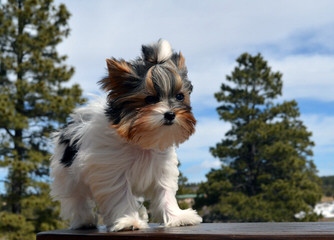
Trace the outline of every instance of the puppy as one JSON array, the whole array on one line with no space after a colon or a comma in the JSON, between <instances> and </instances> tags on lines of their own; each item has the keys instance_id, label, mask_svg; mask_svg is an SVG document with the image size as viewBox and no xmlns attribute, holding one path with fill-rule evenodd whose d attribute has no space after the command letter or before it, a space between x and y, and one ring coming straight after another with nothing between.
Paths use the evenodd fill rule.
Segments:
<instances>
[{"instance_id":1,"label":"puppy","mask_svg":"<svg viewBox=\"0 0 334 240\"><path fill-rule=\"evenodd\" d=\"M187 76L187 70L184 58L181 53L173 52L169 43L163 39L151 45L142 46L142 56L131 62L127 62L121 59L107 59L108 76L99 81L100 86L107 94L106 101L96 101L87 106L76 109L71 116L72 120L68 123L66 127L54 135L55 149L51 161L51 165L53 182L51 186L51 197L61 202L61 216L65 219L69 219L72 229L95 227L97 223L96 208L100 213L109 231L131 230L148 228L148 216L145 208L137 199L143 197L150 200L150 209L153 219L163 223L168 227L199 224L202 220L193 209L181 210L178 206L175 196L178 186L178 161L175 149L178 145L186 140L194 133L196 121L191 111L190 100L192 85Z\"/></svg>"}]
</instances>

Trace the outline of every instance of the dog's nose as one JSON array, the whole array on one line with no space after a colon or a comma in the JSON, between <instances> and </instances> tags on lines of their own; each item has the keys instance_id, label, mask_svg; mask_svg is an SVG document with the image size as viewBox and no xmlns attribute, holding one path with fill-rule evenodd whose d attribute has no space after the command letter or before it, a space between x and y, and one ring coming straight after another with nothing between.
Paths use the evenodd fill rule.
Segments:
<instances>
[{"instance_id":1,"label":"dog's nose","mask_svg":"<svg viewBox=\"0 0 334 240\"><path fill-rule=\"evenodd\" d=\"M167 111L164 115L164 118L167 120L171 121L175 119L175 113L170 111L168 113Z\"/></svg>"}]
</instances>

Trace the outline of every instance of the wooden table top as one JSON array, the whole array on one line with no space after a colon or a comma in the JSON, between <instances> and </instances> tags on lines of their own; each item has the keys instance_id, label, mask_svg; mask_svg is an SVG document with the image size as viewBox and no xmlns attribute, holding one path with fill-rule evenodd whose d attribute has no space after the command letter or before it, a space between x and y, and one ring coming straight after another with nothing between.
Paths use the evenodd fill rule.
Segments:
<instances>
[{"instance_id":1,"label":"wooden table top","mask_svg":"<svg viewBox=\"0 0 334 240\"><path fill-rule=\"evenodd\" d=\"M81 239L85 240L92 239L102 240L135 239L159 239L163 240L172 239L183 239L187 240L192 239L197 239L212 240L219 239L226 240L237 239L241 240L252 239L267 240L272 239L293 240L297 239L316 240L325 240L334 239L334 222L294 223L218 223L202 224L195 226L191 226L166 228L157 224L151 224L149 229L132 231L114 232L107 232L104 227L99 227L99 229L83 230L58 230L38 233L37 240L76 240Z\"/></svg>"}]
</instances>

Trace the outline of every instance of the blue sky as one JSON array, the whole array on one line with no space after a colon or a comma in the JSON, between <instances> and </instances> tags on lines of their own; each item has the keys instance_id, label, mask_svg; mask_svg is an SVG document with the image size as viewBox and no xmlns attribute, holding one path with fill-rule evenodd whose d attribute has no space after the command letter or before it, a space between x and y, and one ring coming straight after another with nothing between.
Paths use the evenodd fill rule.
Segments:
<instances>
[{"instance_id":1,"label":"blue sky","mask_svg":"<svg viewBox=\"0 0 334 240\"><path fill-rule=\"evenodd\" d=\"M235 59L244 52L254 54L261 53L273 70L283 72L283 95L279 100L290 100L294 99L298 102L302 118L309 131L313 132L312 140L317 144L313 149L314 153L314 161L319 171L319 175L334 175L334 92L334 1L318 0L279 1L255 0L251 1L243 0L226 1L216 0L197 1L191 0L176 1L153 0L149 1L79 0L81 1L66 1L66 6L72 14L70 21L71 34L59 47L60 53L68 55L67 63L75 67L76 72L70 83L79 83L84 90L85 95L98 92L97 82L106 72L105 59L109 57L123 58L129 61L140 54L141 45L153 42L161 38L168 40L176 51L181 50L186 59L190 78L194 86L192 97L192 105L198 122L196 133L178 149L178 155L181 162L181 170L190 182L205 181L205 175L211 168L219 167L219 161L211 156L208 149L222 139L229 128L229 124L219 120L215 109L218 105L213 95L219 88L226 75L230 74L236 64ZM57 4L65 1L56 0Z\"/></svg>"}]
</instances>

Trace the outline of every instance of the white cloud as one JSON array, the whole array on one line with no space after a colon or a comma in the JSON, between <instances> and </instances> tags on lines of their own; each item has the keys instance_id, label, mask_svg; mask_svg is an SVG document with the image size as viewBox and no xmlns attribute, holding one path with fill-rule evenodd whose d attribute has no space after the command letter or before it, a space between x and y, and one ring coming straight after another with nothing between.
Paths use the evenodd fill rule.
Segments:
<instances>
[{"instance_id":1,"label":"white cloud","mask_svg":"<svg viewBox=\"0 0 334 240\"><path fill-rule=\"evenodd\" d=\"M278 71L283 73L283 99L291 100L294 99L303 98L316 99L322 101L334 101L334 55L315 55L311 56L307 55L293 55L281 59L269 58L264 57L268 62L269 66L271 66L273 71ZM204 107L216 108L218 104L214 97L214 93L219 91L222 83L226 81L226 75L229 75L238 64L234 61L223 61L219 64L210 65L206 68L192 69L191 67L189 71L189 76L193 83L194 87L194 92L192 96L193 102Z\"/></svg>"},{"instance_id":2,"label":"white cloud","mask_svg":"<svg viewBox=\"0 0 334 240\"><path fill-rule=\"evenodd\" d=\"M323 152L326 149L331 152L334 153L334 116L329 116L310 114L304 114L300 116L303 121L303 122L313 134L312 139L316 144L316 148L321 148Z\"/></svg>"},{"instance_id":3,"label":"white cloud","mask_svg":"<svg viewBox=\"0 0 334 240\"><path fill-rule=\"evenodd\" d=\"M88 1L70 1L65 3L72 13L70 24L72 31L70 37L61 44L59 50L69 56L69 63L76 66L76 74L73 80L82 84L85 90L96 89L96 82L105 72L105 58L113 56L119 58L132 59L140 54L140 45L154 41L161 37L169 40L177 51L181 49L186 57L189 67L194 75L194 80L198 79L202 82L207 82L207 89L218 85L215 81L221 81L230 70L226 72L224 66L232 61L241 53L248 50L251 46L265 44L279 43L283 41L286 45L290 36L298 32L308 29L313 29L325 26L334 21L332 13L334 2L330 1L304 1L301 7L300 2L282 1L249 1L202 1L195 4L191 1L122 1L100 1L96 2ZM197 71L198 66L201 70Z\"/></svg>"},{"instance_id":4,"label":"white cloud","mask_svg":"<svg viewBox=\"0 0 334 240\"><path fill-rule=\"evenodd\" d=\"M218 117L214 118L205 118L203 117L198 119L198 122L196 127L196 131L194 135L190 137L188 141L181 145L179 151L191 151L194 149L198 149L202 147L213 146L222 139L227 131L230 127L230 124L219 120Z\"/></svg>"},{"instance_id":5,"label":"white cloud","mask_svg":"<svg viewBox=\"0 0 334 240\"><path fill-rule=\"evenodd\" d=\"M190 181L188 182L201 182L206 180L205 178L205 174L209 172L211 169L215 169L220 167L221 166L221 162L219 160L215 159L208 159L201 162L202 163L197 163L187 168L183 168L182 170L189 179ZM182 169L182 164L181 167Z\"/></svg>"},{"instance_id":6,"label":"white cloud","mask_svg":"<svg viewBox=\"0 0 334 240\"><path fill-rule=\"evenodd\" d=\"M219 168L221 166L221 162L218 160L213 161L207 160L206 160L201 163L201 167L206 168L204 169Z\"/></svg>"},{"instance_id":7,"label":"white cloud","mask_svg":"<svg viewBox=\"0 0 334 240\"><path fill-rule=\"evenodd\" d=\"M308 28L314 28L324 25L333 20L332 11L334 5L332 1L303 1L302 6L299 2L283 1L276 2L272 1L205 1L172 1L104 1L94 2L90 1L70 2L65 2L73 14L71 21L73 29L72 37L80 34L82 38L77 37L75 42L68 43L73 49L82 49L81 53L85 55L85 50L93 49L98 52L102 51L124 57L134 56L135 50L139 49L138 44L155 40L161 37L177 42L176 47L184 46L192 54L209 50L228 49L232 46L237 47L244 45L270 42L285 38L296 31Z\"/></svg>"},{"instance_id":8,"label":"white cloud","mask_svg":"<svg viewBox=\"0 0 334 240\"><path fill-rule=\"evenodd\" d=\"M310 98L328 101L334 101L334 56L326 56L316 55L312 56L304 55L295 55L297 56L292 56L279 60L275 60L269 61L269 65L273 66L273 70L283 73L283 94L284 98L292 99L299 98Z\"/></svg>"},{"instance_id":9,"label":"white cloud","mask_svg":"<svg viewBox=\"0 0 334 240\"><path fill-rule=\"evenodd\" d=\"M226 75L230 75L233 70L235 66L235 63L231 61L227 61L226 59L223 59L219 62L208 62L207 64L198 66L188 66L189 74L189 78L194 86L194 90L192 94L192 101L198 105L201 105L201 107L205 107L216 108L218 105L216 100L214 97L214 93L220 91L221 84L225 81Z\"/></svg>"}]
</instances>

